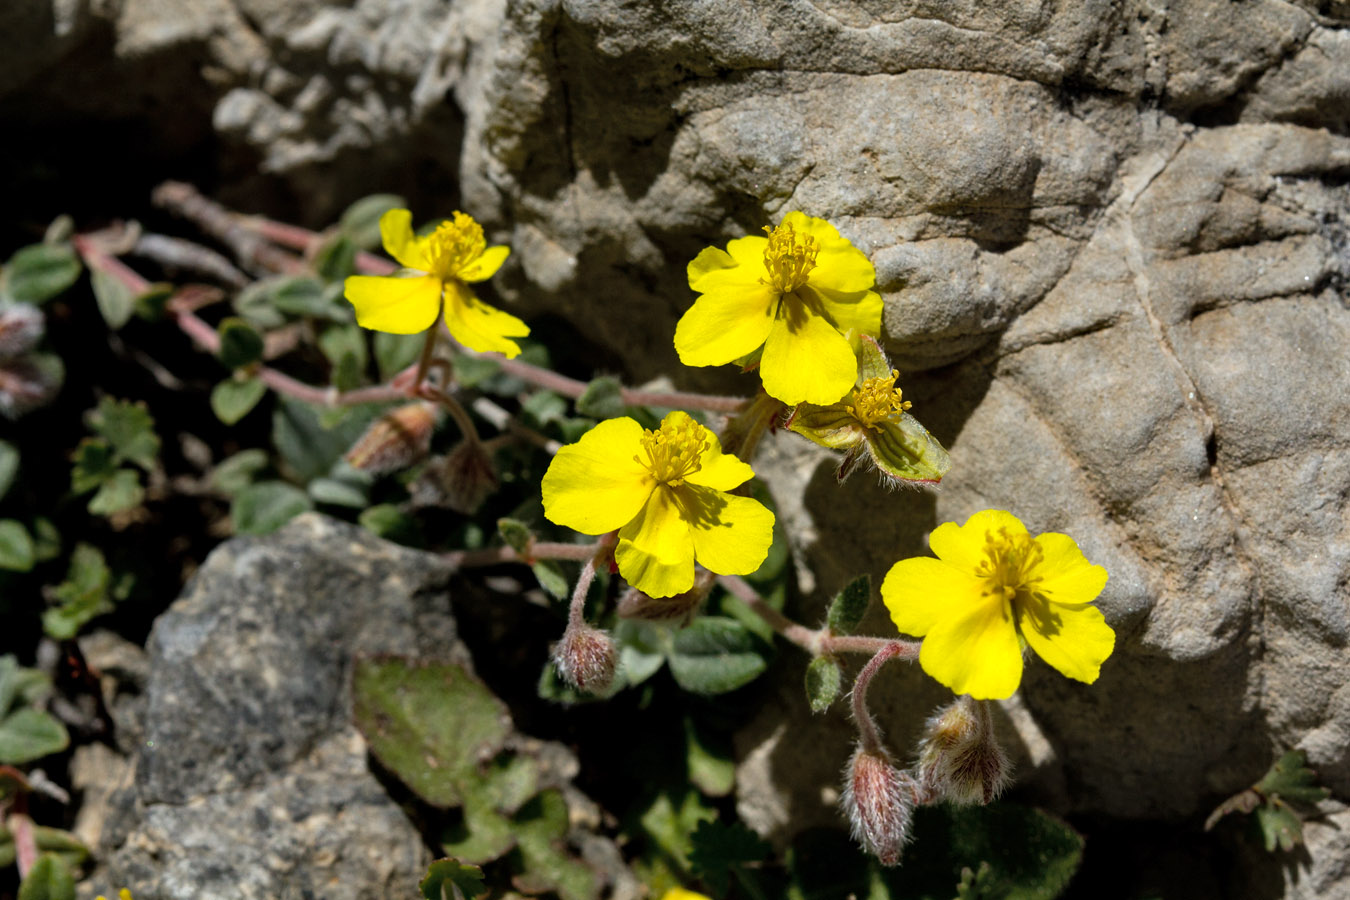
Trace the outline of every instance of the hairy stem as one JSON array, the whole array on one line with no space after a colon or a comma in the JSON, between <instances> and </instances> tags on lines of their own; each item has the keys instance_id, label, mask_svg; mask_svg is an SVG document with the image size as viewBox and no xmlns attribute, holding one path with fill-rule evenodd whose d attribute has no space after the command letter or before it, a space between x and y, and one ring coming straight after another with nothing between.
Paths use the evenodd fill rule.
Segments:
<instances>
[{"instance_id":1,"label":"hairy stem","mask_svg":"<svg viewBox=\"0 0 1350 900\"><path fill-rule=\"evenodd\" d=\"M766 622L777 633L815 656L821 652L822 632L810 629L791 620L768 604L755 589L740 577L723 575L718 577L718 581L734 596L743 602Z\"/></svg>"},{"instance_id":2,"label":"hairy stem","mask_svg":"<svg viewBox=\"0 0 1350 900\"><path fill-rule=\"evenodd\" d=\"M878 729L866 706L866 694L872 680L886 663L903 652L902 642L892 641L878 651L864 666L856 678L851 698L852 711L859 734L863 752L885 756Z\"/></svg>"},{"instance_id":3,"label":"hairy stem","mask_svg":"<svg viewBox=\"0 0 1350 900\"><path fill-rule=\"evenodd\" d=\"M580 574L569 605L568 629L584 627L584 610L588 592L595 575L597 559L608 553L617 540L617 530L602 536L595 546L595 550L586 560Z\"/></svg>"},{"instance_id":4,"label":"hairy stem","mask_svg":"<svg viewBox=\"0 0 1350 900\"><path fill-rule=\"evenodd\" d=\"M600 548L600 544L570 544L554 542L536 542L529 547L527 553L521 553L507 546L474 550L451 551L441 554L441 559L455 570L509 563L531 564L537 561L549 559L581 561L594 558Z\"/></svg>"}]
</instances>

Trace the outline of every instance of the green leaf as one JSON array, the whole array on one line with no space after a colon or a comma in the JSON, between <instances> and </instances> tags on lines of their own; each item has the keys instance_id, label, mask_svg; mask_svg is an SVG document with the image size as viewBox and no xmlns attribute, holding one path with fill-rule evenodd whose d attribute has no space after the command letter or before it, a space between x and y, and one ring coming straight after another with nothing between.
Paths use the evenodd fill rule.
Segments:
<instances>
[{"instance_id":1,"label":"green leaf","mask_svg":"<svg viewBox=\"0 0 1350 900\"><path fill-rule=\"evenodd\" d=\"M1277 846L1283 851L1288 852L1303 842L1301 817L1291 808L1273 797L1255 810L1255 818L1263 839L1266 852L1274 852Z\"/></svg>"},{"instance_id":2,"label":"green leaf","mask_svg":"<svg viewBox=\"0 0 1350 900\"><path fill-rule=\"evenodd\" d=\"M278 310L289 315L342 320L343 313L340 308L336 307L323 282L307 276L295 276L281 279L272 283L271 300L273 306Z\"/></svg>"},{"instance_id":3,"label":"green leaf","mask_svg":"<svg viewBox=\"0 0 1350 900\"><path fill-rule=\"evenodd\" d=\"M89 851L81 841L68 831L37 825L32 825L31 829L39 852L49 852L58 856L70 868L79 867L88 857ZM15 863L17 855L12 832L7 828L0 824L0 869L7 868Z\"/></svg>"},{"instance_id":4,"label":"green leaf","mask_svg":"<svg viewBox=\"0 0 1350 900\"><path fill-rule=\"evenodd\" d=\"M1326 799L1330 794L1329 790L1316 784L1316 772L1306 767L1306 754L1300 750L1291 750L1282 755L1254 788L1267 797L1276 796L1284 800L1311 804Z\"/></svg>"},{"instance_id":5,"label":"green leaf","mask_svg":"<svg viewBox=\"0 0 1350 900\"><path fill-rule=\"evenodd\" d=\"M0 500L2 500L12 485L17 474L20 460L20 455L18 449L8 441L0 440Z\"/></svg>"},{"instance_id":6,"label":"green leaf","mask_svg":"<svg viewBox=\"0 0 1350 900\"><path fill-rule=\"evenodd\" d=\"M686 764L690 782L706 795L718 797L730 795L735 783L735 761L730 747L701 732L691 718L685 718L686 747Z\"/></svg>"},{"instance_id":7,"label":"green leaf","mask_svg":"<svg viewBox=\"0 0 1350 900\"><path fill-rule=\"evenodd\" d=\"M624 619L617 623L613 631L613 637L619 649L619 670L628 686L640 684L655 674L664 665L671 640L668 629L645 622Z\"/></svg>"},{"instance_id":8,"label":"green leaf","mask_svg":"<svg viewBox=\"0 0 1350 900\"><path fill-rule=\"evenodd\" d=\"M369 504L368 487L335 478L316 478L308 484L307 491L311 499L318 503L358 509L363 509Z\"/></svg>"},{"instance_id":9,"label":"green leaf","mask_svg":"<svg viewBox=\"0 0 1350 900\"><path fill-rule=\"evenodd\" d=\"M675 635L669 662L672 675L681 687L694 693L715 694L727 692L748 684L767 668L766 655L769 649L748 629L735 619L707 616L698 619Z\"/></svg>"},{"instance_id":10,"label":"green leaf","mask_svg":"<svg viewBox=\"0 0 1350 900\"><path fill-rule=\"evenodd\" d=\"M135 309L136 294L125 283L102 270L91 271L91 283L98 308L106 324L114 331L123 327L131 317Z\"/></svg>"},{"instance_id":11,"label":"green leaf","mask_svg":"<svg viewBox=\"0 0 1350 900\"><path fill-rule=\"evenodd\" d=\"M808 702L813 713L823 713L837 698L840 692L843 676L842 669L838 661L831 657L821 656L816 658L808 665L805 675L805 688Z\"/></svg>"},{"instance_id":12,"label":"green leaf","mask_svg":"<svg viewBox=\"0 0 1350 900\"><path fill-rule=\"evenodd\" d=\"M596 872L582 862L569 856L560 849L568 829L568 814L566 802L559 790L552 789L542 792L524 807L513 820L523 871L512 879L516 887L528 893L554 892L563 900L595 900L599 891L599 880Z\"/></svg>"},{"instance_id":13,"label":"green leaf","mask_svg":"<svg viewBox=\"0 0 1350 900\"><path fill-rule=\"evenodd\" d=\"M326 281L340 281L356 273L355 260L358 248L346 235L336 235L324 241L314 257L313 266L316 272Z\"/></svg>"},{"instance_id":14,"label":"green leaf","mask_svg":"<svg viewBox=\"0 0 1350 900\"><path fill-rule=\"evenodd\" d=\"M35 516L31 523L31 531L33 539L35 560L39 562L45 562L58 557L61 553L61 536L54 523L48 518L41 516Z\"/></svg>"},{"instance_id":15,"label":"green leaf","mask_svg":"<svg viewBox=\"0 0 1350 900\"><path fill-rule=\"evenodd\" d=\"M44 631L55 640L68 640L74 637L83 626L96 617L113 610L113 578L102 552L97 547L82 542L77 544L72 553L66 579L52 590L52 598L60 605L43 611Z\"/></svg>"},{"instance_id":16,"label":"green leaf","mask_svg":"<svg viewBox=\"0 0 1350 900\"><path fill-rule=\"evenodd\" d=\"M365 510L357 517L360 525L378 536L403 545L415 547L424 546L425 541L418 521L405 513L395 504L378 504Z\"/></svg>"},{"instance_id":17,"label":"green leaf","mask_svg":"<svg viewBox=\"0 0 1350 900\"><path fill-rule=\"evenodd\" d=\"M255 282L245 287L235 295L232 305L234 311L257 329L266 330L280 327L286 323L286 318L273 302L273 294L280 279L273 278Z\"/></svg>"},{"instance_id":18,"label":"green leaf","mask_svg":"<svg viewBox=\"0 0 1350 900\"><path fill-rule=\"evenodd\" d=\"M688 856L692 873L710 886L715 896L727 896L732 872L748 863L757 863L767 860L773 853L772 847L755 833L740 823L728 825L717 822L702 821L691 836L692 849Z\"/></svg>"},{"instance_id":19,"label":"green leaf","mask_svg":"<svg viewBox=\"0 0 1350 900\"><path fill-rule=\"evenodd\" d=\"M263 535L272 533L298 515L311 509L313 504L305 492L286 482L273 480L254 483L240 491L233 499L231 506L231 516L235 532L239 534Z\"/></svg>"},{"instance_id":20,"label":"green leaf","mask_svg":"<svg viewBox=\"0 0 1350 900\"><path fill-rule=\"evenodd\" d=\"M0 569L24 572L31 570L36 560L34 543L27 529L18 521L11 519L2 519L0 523Z\"/></svg>"},{"instance_id":21,"label":"green leaf","mask_svg":"<svg viewBox=\"0 0 1350 900\"><path fill-rule=\"evenodd\" d=\"M70 244L37 244L22 248L11 257L0 274L0 300L40 304L65 291L79 278L83 266Z\"/></svg>"},{"instance_id":22,"label":"green leaf","mask_svg":"<svg viewBox=\"0 0 1350 900\"><path fill-rule=\"evenodd\" d=\"M43 853L38 858L19 887L16 900L75 900L75 880L70 868L62 857L54 853Z\"/></svg>"},{"instance_id":23,"label":"green leaf","mask_svg":"<svg viewBox=\"0 0 1350 900\"><path fill-rule=\"evenodd\" d=\"M569 581L556 561L552 560L541 560L531 564L531 569L542 588L555 598L560 600L569 598L571 593Z\"/></svg>"},{"instance_id":24,"label":"green leaf","mask_svg":"<svg viewBox=\"0 0 1350 900\"><path fill-rule=\"evenodd\" d=\"M598 419L616 418L625 415L626 405L622 398L622 386L618 379L608 376L601 376L592 380L575 403L576 409L582 415Z\"/></svg>"},{"instance_id":25,"label":"green leaf","mask_svg":"<svg viewBox=\"0 0 1350 900\"><path fill-rule=\"evenodd\" d=\"M363 250L372 250L381 246L381 240L379 221L382 215L390 209L407 209L407 202L403 197L392 194L373 194L359 199L346 209L342 215L339 224L343 234Z\"/></svg>"},{"instance_id":26,"label":"green leaf","mask_svg":"<svg viewBox=\"0 0 1350 900\"><path fill-rule=\"evenodd\" d=\"M962 869L960 882L958 883L956 900L994 900L997 896L993 891L993 881L992 870L987 862L981 862L977 871L967 867Z\"/></svg>"},{"instance_id":27,"label":"green leaf","mask_svg":"<svg viewBox=\"0 0 1350 900\"><path fill-rule=\"evenodd\" d=\"M133 301L134 312L144 319L151 321L157 321L163 318L165 310L176 289L174 285L166 283L155 283L140 293L134 296Z\"/></svg>"},{"instance_id":28,"label":"green leaf","mask_svg":"<svg viewBox=\"0 0 1350 900\"><path fill-rule=\"evenodd\" d=\"M383 412L384 406L370 405L349 408L346 417L331 427L323 427L320 408L288 397L278 397L273 410L273 442L282 458L300 481L306 482L329 473L332 467L361 436L372 420Z\"/></svg>"},{"instance_id":29,"label":"green leaf","mask_svg":"<svg viewBox=\"0 0 1350 900\"><path fill-rule=\"evenodd\" d=\"M133 469L118 469L100 485L99 489L86 506L91 514L106 516L134 508L142 503L145 493L138 474Z\"/></svg>"},{"instance_id":30,"label":"green leaf","mask_svg":"<svg viewBox=\"0 0 1350 900\"><path fill-rule=\"evenodd\" d=\"M642 827L664 853L676 860L685 861L693 849L692 836L700 822L716 820L717 811L692 787L685 787L682 794L667 792L659 793L640 817Z\"/></svg>"},{"instance_id":31,"label":"green leaf","mask_svg":"<svg viewBox=\"0 0 1350 900\"><path fill-rule=\"evenodd\" d=\"M551 391L539 390L527 396L521 405L521 412L527 424L537 428L542 428L550 423L565 418L568 410L568 403L563 397Z\"/></svg>"},{"instance_id":32,"label":"green leaf","mask_svg":"<svg viewBox=\"0 0 1350 900\"><path fill-rule=\"evenodd\" d=\"M424 900L458 900L450 886L458 887L465 900L473 900L487 891L480 867L463 864L456 860L447 858L434 861L429 868L426 877L418 884Z\"/></svg>"},{"instance_id":33,"label":"green leaf","mask_svg":"<svg viewBox=\"0 0 1350 900\"><path fill-rule=\"evenodd\" d=\"M72 491L78 494L93 490L113 475L117 469L114 451L108 442L99 438L84 438L75 450L71 477Z\"/></svg>"},{"instance_id":34,"label":"green leaf","mask_svg":"<svg viewBox=\"0 0 1350 900\"><path fill-rule=\"evenodd\" d=\"M17 701L29 704L36 702L51 691L51 680L41 671L20 667L16 658L11 654L0 655L0 719L9 712Z\"/></svg>"},{"instance_id":35,"label":"green leaf","mask_svg":"<svg viewBox=\"0 0 1350 900\"><path fill-rule=\"evenodd\" d=\"M267 467L269 460L266 452L261 449L253 448L242 451L227 458L215 467L210 476L210 483L213 488L228 496L233 496L253 482L257 475Z\"/></svg>"},{"instance_id":36,"label":"green leaf","mask_svg":"<svg viewBox=\"0 0 1350 900\"><path fill-rule=\"evenodd\" d=\"M266 386L257 378L252 377L241 380L229 378L217 384L210 395L210 405L219 420L225 424L232 425L238 422L254 408L266 393Z\"/></svg>"},{"instance_id":37,"label":"green leaf","mask_svg":"<svg viewBox=\"0 0 1350 900\"><path fill-rule=\"evenodd\" d=\"M333 367L332 384L340 390L350 390L360 385L364 380L364 374L368 361L367 347L364 330L353 323L344 325L333 325L326 329L319 338L319 347Z\"/></svg>"},{"instance_id":38,"label":"green leaf","mask_svg":"<svg viewBox=\"0 0 1350 900\"><path fill-rule=\"evenodd\" d=\"M487 688L460 666L449 664L420 665L400 659L365 659L357 662L353 678L353 720L365 738L373 755L417 795L432 805L447 808L461 805L466 792L465 783L475 779L480 761L500 753L511 728L507 709Z\"/></svg>"},{"instance_id":39,"label":"green leaf","mask_svg":"<svg viewBox=\"0 0 1350 900\"><path fill-rule=\"evenodd\" d=\"M29 707L22 707L0 721L0 764L18 765L28 763L64 749L69 745L69 737L63 725L48 713Z\"/></svg>"},{"instance_id":40,"label":"green leaf","mask_svg":"<svg viewBox=\"0 0 1350 900\"><path fill-rule=\"evenodd\" d=\"M87 421L90 428L106 440L113 450L117 462L130 461L148 472L153 468L160 449L160 441L154 430L154 422L144 403L121 401L105 396L101 400L97 409L87 413Z\"/></svg>"},{"instance_id":41,"label":"green leaf","mask_svg":"<svg viewBox=\"0 0 1350 900\"><path fill-rule=\"evenodd\" d=\"M529 548L534 538L533 532L527 524L519 520L507 517L497 519L497 529L504 542L519 554L525 554Z\"/></svg>"},{"instance_id":42,"label":"green leaf","mask_svg":"<svg viewBox=\"0 0 1350 900\"><path fill-rule=\"evenodd\" d=\"M852 580L837 594L830 605L827 617L827 625L834 633L846 635L856 631L867 611L870 602L871 584L869 575L863 575Z\"/></svg>"},{"instance_id":43,"label":"green leaf","mask_svg":"<svg viewBox=\"0 0 1350 900\"><path fill-rule=\"evenodd\" d=\"M261 362L264 350L264 338L242 317L230 317L223 320L218 327L220 342L217 357L224 366L231 370Z\"/></svg>"},{"instance_id":44,"label":"green leaf","mask_svg":"<svg viewBox=\"0 0 1350 900\"><path fill-rule=\"evenodd\" d=\"M399 372L416 362L426 339L425 333L398 335L382 332L376 332L373 338L374 354L382 381L389 381ZM457 370L459 364L457 360L456 364Z\"/></svg>"}]
</instances>

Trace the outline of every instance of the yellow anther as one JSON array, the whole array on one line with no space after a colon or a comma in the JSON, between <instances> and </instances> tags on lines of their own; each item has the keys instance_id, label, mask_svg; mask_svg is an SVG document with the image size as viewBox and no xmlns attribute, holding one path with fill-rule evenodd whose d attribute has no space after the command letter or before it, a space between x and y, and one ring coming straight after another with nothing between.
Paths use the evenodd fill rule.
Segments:
<instances>
[{"instance_id":1,"label":"yellow anther","mask_svg":"<svg viewBox=\"0 0 1350 900\"><path fill-rule=\"evenodd\" d=\"M481 256L487 247L482 227L471 217L457 210L453 215L453 220L442 222L428 238L427 253L432 266L432 272L443 280L454 279L464 267Z\"/></svg>"},{"instance_id":2,"label":"yellow anther","mask_svg":"<svg viewBox=\"0 0 1350 900\"><path fill-rule=\"evenodd\" d=\"M894 386L899 374L894 368L888 377L878 377L867 379L854 391L854 404L844 406L846 411L864 425L875 430L879 430L878 425L911 408L912 404L903 400L902 390Z\"/></svg>"},{"instance_id":3,"label":"yellow anther","mask_svg":"<svg viewBox=\"0 0 1350 900\"><path fill-rule=\"evenodd\" d=\"M988 582L986 593L1000 593L1011 602L1020 591L1028 593L1042 580L1040 575L1031 576L1031 572L1043 559L1043 550L1026 532L1011 533L1005 528L1001 528L996 532L987 532L984 553L984 558L976 568L976 574Z\"/></svg>"},{"instance_id":4,"label":"yellow anther","mask_svg":"<svg viewBox=\"0 0 1350 900\"><path fill-rule=\"evenodd\" d=\"M819 247L814 237L808 234L797 234L789 224L782 224L772 230L766 226L764 230L768 233L768 243L764 253L764 262L769 278L759 280L781 294L790 293L806 283L809 272L816 267Z\"/></svg>"},{"instance_id":5,"label":"yellow anther","mask_svg":"<svg viewBox=\"0 0 1350 900\"><path fill-rule=\"evenodd\" d=\"M645 459L640 455L634 455L635 461L647 467L655 480L659 483L674 487L682 484L685 478L701 470L701 456L710 443L704 436L705 429L689 418L667 419L657 431L644 431L641 441Z\"/></svg>"}]
</instances>

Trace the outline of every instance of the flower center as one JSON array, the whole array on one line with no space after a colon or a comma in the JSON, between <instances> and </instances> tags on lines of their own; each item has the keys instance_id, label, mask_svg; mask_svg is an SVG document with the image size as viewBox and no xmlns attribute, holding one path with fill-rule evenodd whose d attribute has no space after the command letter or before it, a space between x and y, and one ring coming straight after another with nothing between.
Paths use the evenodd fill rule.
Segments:
<instances>
[{"instance_id":1,"label":"flower center","mask_svg":"<svg viewBox=\"0 0 1350 900\"><path fill-rule=\"evenodd\" d=\"M768 243L763 256L769 278L759 280L781 294L790 293L805 284L809 273L816 265L819 246L812 235L796 233L790 225L782 224L771 230L766 225L765 230L768 234Z\"/></svg>"},{"instance_id":2,"label":"flower center","mask_svg":"<svg viewBox=\"0 0 1350 900\"><path fill-rule=\"evenodd\" d=\"M879 423L890 420L894 416L911 408L912 404L903 400L901 389L895 387L895 382L898 377L898 370L892 369L889 377L878 377L866 379L860 387L855 390L853 397L854 404L845 406L846 411L866 427L878 430Z\"/></svg>"},{"instance_id":3,"label":"flower center","mask_svg":"<svg viewBox=\"0 0 1350 900\"><path fill-rule=\"evenodd\" d=\"M471 217L457 210L453 215L453 220L442 222L427 239L426 252L430 261L432 273L444 280L454 279L467 264L481 256L486 248L486 244L482 227Z\"/></svg>"},{"instance_id":4,"label":"flower center","mask_svg":"<svg viewBox=\"0 0 1350 900\"><path fill-rule=\"evenodd\" d=\"M680 486L685 478L701 470L700 456L709 444L703 433L704 429L688 417L664 421L657 431L645 431L641 439L643 454L633 456L635 461L647 467L655 480L659 483L674 487Z\"/></svg>"},{"instance_id":5,"label":"flower center","mask_svg":"<svg viewBox=\"0 0 1350 900\"><path fill-rule=\"evenodd\" d=\"M976 569L976 575L985 579L988 586L984 594L999 593L1010 603L1021 593L1027 593L1042 580L1042 576L1029 574L1034 567L1043 560L1043 550L1027 533L1011 533L1005 528L1001 528L996 532L987 532L983 559Z\"/></svg>"}]
</instances>

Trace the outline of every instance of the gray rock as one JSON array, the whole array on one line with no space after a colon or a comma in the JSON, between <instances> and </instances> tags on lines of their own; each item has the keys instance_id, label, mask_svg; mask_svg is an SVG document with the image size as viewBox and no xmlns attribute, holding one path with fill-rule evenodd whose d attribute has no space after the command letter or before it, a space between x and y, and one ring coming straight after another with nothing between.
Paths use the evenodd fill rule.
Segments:
<instances>
[{"instance_id":1,"label":"gray rock","mask_svg":"<svg viewBox=\"0 0 1350 900\"><path fill-rule=\"evenodd\" d=\"M230 540L211 555L179 601L157 621L152 635L142 742L134 759L134 786L113 797L102 820L86 820L86 833L102 836L104 865L90 885L127 885L134 894L162 898L323 896L333 898L412 895L430 857L420 835L368 768L365 744L350 722L350 669L356 656L391 653L469 664L467 651L458 640L443 588L448 574L432 557L396 548L358 529L308 514L271 537ZM89 758L75 766L83 781L97 786L110 770L106 760Z\"/></svg>"}]
</instances>

